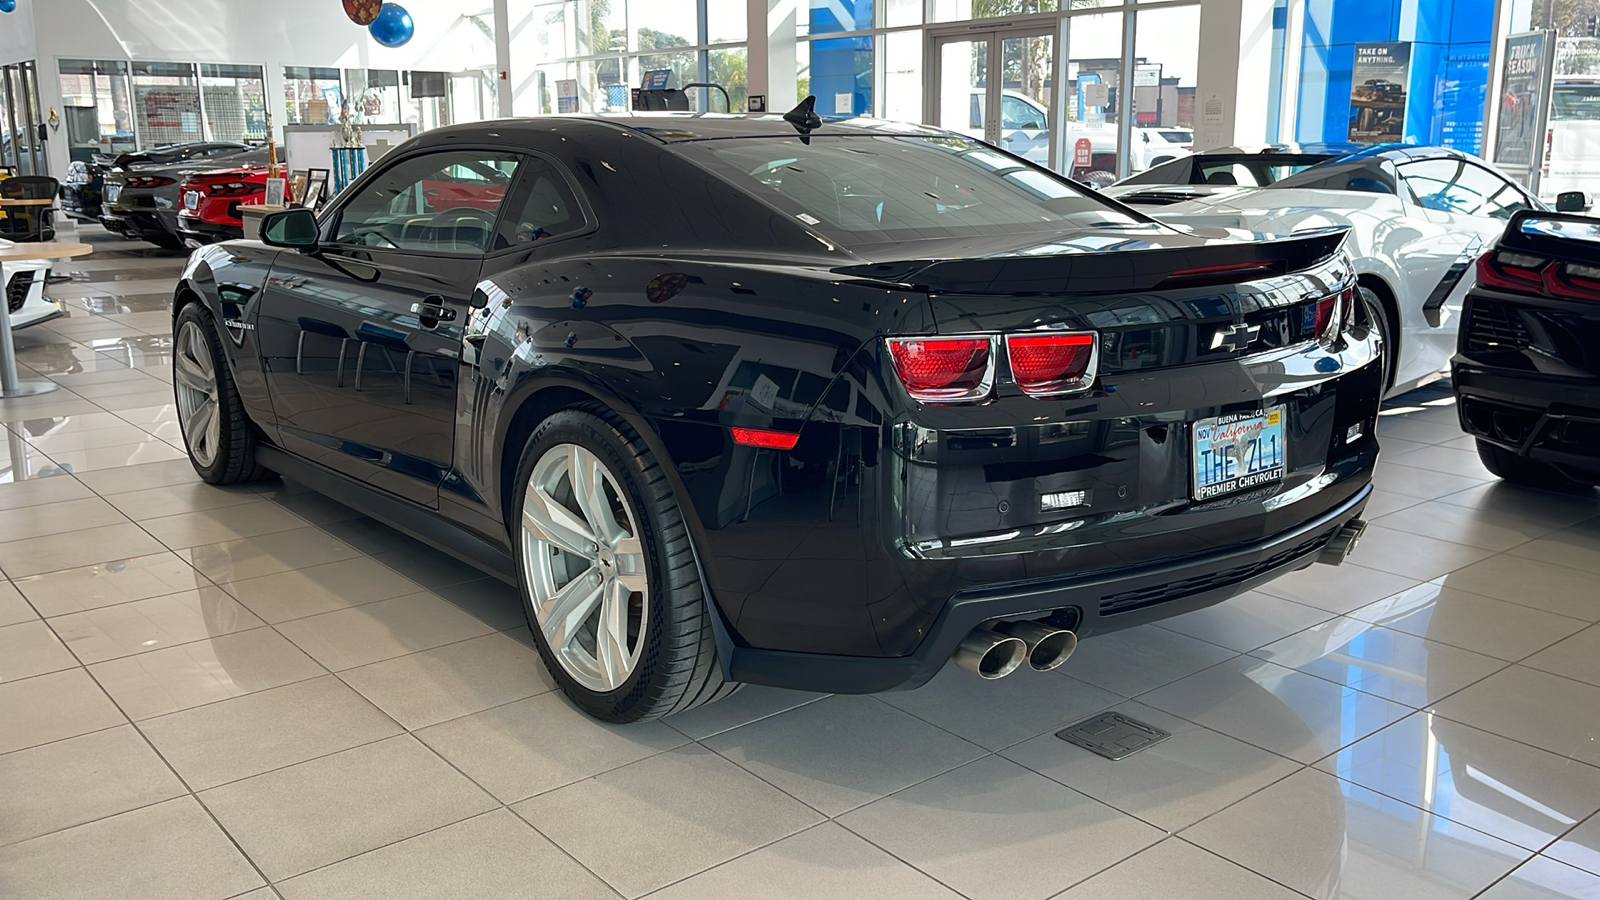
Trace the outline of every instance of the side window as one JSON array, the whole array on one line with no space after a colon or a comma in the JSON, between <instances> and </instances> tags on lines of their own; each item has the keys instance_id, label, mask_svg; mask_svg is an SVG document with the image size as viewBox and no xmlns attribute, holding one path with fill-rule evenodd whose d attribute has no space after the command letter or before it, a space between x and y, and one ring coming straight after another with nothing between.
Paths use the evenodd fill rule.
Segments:
<instances>
[{"instance_id":1,"label":"side window","mask_svg":"<svg viewBox=\"0 0 1600 900\"><path fill-rule=\"evenodd\" d=\"M1405 165L1401 169L1402 178L1424 208L1459 214L1507 219L1518 210L1526 206L1525 196L1509 181L1487 170L1461 160L1428 160Z\"/></svg>"},{"instance_id":2,"label":"side window","mask_svg":"<svg viewBox=\"0 0 1600 900\"><path fill-rule=\"evenodd\" d=\"M549 163L536 158L529 158L524 162L520 179L508 202L494 249L502 249L550 239L581 230L587 222L567 179Z\"/></svg>"},{"instance_id":3,"label":"side window","mask_svg":"<svg viewBox=\"0 0 1600 900\"><path fill-rule=\"evenodd\" d=\"M1036 109L1018 98L1009 96L1002 96L1002 127L1008 129L1041 129L1045 126L1042 117Z\"/></svg>"},{"instance_id":4,"label":"side window","mask_svg":"<svg viewBox=\"0 0 1600 900\"><path fill-rule=\"evenodd\" d=\"M335 243L368 247L477 254L490 248L499 214L521 157L511 152L460 150L425 154L396 161L370 181L341 209L333 238Z\"/></svg>"}]
</instances>

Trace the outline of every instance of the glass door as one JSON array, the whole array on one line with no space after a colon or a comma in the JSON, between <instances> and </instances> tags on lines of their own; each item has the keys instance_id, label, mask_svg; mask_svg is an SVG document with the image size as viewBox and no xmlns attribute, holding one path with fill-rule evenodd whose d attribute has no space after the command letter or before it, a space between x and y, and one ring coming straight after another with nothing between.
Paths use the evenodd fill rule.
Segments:
<instances>
[{"instance_id":1,"label":"glass door","mask_svg":"<svg viewBox=\"0 0 1600 900\"><path fill-rule=\"evenodd\" d=\"M44 118L39 101L36 69L34 62L0 67L0 130L0 165L13 169L20 175L47 174L48 167L44 152L42 131Z\"/></svg>"},{"instance_id":2,"label":"glass door","mask_svg":"<svg viewBox=\"0 0 1600 900\"><path fill-rule=\"evenodd\" d=\"M1036 30L1028 32L992 32L938 36L931 38L929 53L934 89L927 98L925 122L979 139L1046 167L1052 164L1052 90L1055 38L1051 33Z\"/></svg>"}]
</instances>

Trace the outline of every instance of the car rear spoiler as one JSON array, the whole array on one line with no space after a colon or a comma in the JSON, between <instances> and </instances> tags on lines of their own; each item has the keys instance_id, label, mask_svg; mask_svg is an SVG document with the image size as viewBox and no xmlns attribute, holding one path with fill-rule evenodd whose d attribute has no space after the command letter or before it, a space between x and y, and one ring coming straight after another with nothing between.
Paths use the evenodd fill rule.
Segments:
<instances>
[{"instance_id":1,"label":"car rear spoiler","mask_svg":"<svg viewBox=\"0 0 1600 900\"><path fill-rule=\"evenodd\" d=\"M1112 244L1103 251L933 260L928 259L879 262L834 268L836 274L874 279L935 293L1031 295L1092 294L1228 284L1285 274L1309 268L1339 252L1349 231L1339 226L1250 242L1221 242L1189 247L1142 249Z\"/></svg>"},{"instance_id":2,"label":"car rear spoiler","mask_svg":"<svg viewBox=\"0 0 1600 900\"><path fill-rule=\"evenodd\" d=\"M1507 249L1520 250L1584 264L1600 265L1600 218L1577 214L1524 209L1513 215L1498 245Z\"/></svg>"}]
</instances>

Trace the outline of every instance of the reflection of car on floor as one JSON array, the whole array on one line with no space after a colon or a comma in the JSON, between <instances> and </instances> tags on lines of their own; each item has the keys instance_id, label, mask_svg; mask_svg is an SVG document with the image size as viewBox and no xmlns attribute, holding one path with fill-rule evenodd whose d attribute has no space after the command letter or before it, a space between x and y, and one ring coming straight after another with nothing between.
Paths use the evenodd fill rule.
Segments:
<instances>
[{"instance_id":1,"label":"reflection of car on floor","mask_svg":"<svg viewBox=\"0 0 1600 900\"><path fill-rule=\"evenodd\" d=\"M1351 228L1350 246L1365 300L1380 309L1392 396L1443 377L1455 348L1461 302L1473 282L1472 264L1517 210L1544 205L1515 183L1475 158L1447 148L1382 145L1350 153L1281 177L1264 186L1173 202L1168 196L1141 197L1139 190L1110 192L1167 222L1242 228L1264 233L1291 233L1308 228L1343 226Z\"/></svg>"},{"instance_id":2,"label":"reflection of car on floor","mask_svg":"<svg viewBox=\"0 0 1600 900\"><path fill-rule=\"evenodd\" d=\"M1477 261L1477 283L1465 303L1458 352L1451 366L1462 427L1475 438L1480 457L1488 470L1512 482L1558 488L1600 484L1600 218L1529 210L1514 217L1497 246Z\"/></svg>"},{"instance_id":3,"label":"reflection of car on floor","mask_svg":"<svg viewBox=\"0 0 1600 900\"><path fill-rule=\"evenodd\" d=\"M44 298L43 291L49 269L48 263L24 261L0 263L0 281L9 313L12 327L16 329L43 322L61 315L61 310L58 305Z\"/></svg>"},{"instance_id":4,"label":"reflection of car on floor","mask_svg":"<svg viewBox=\"0 0 1600 900\"><path fill-rule=\"evenodd\" d=\"M100 222L107 229L130 239L144 240L167 249L177 249L184 246L178 227L178 215L182 207L182 180L192 172L266 164L268 152L261 148L248 148L234 153L214 155L162 166L119 167L107 173Z\"/></svg>"},{"instance_id":5,"label":"reflection of car on floor","mask_svg":"<svg viewBox=\"0 0 1600 900\"><path fill-rule=\"evenodd\" d=\"M319 214L293 209L266 218L262 239L202 247L191 256L175 295L175 399L192 463L213 484L284 473L520 585L541 653L563 689L588 713L616 722L658 716L718 699L743 682L858 694L921 685L950 660L987 678L1060 664L1077 640L1211 605L1314 561L1339 562L1354 540L1370 489L1381 366L1375 329L1355 303L1354 276L1339 228L1256 242L1220 229L1175 230L1116 206L1061 177L953 133L893 123L670 115L506 121L433 130L390 152ZM435 182L494 186L495 207L433 206Z\"/></svg>"},{"instance_id":6,"label":"reflection of car on floor","mask_svg":"<svg viewBox=\"0 0 1600 900\"><path fill-rule=\"evenodd\" d=\"M186 246L195 247L219 241L243 237L243 224L239 207L245 203L260 203L265 192L268 170L265 166L250 167L191 173L183 179L179 192L181 208L178 213L177 229Z\"/></svg>"}]
</instances>

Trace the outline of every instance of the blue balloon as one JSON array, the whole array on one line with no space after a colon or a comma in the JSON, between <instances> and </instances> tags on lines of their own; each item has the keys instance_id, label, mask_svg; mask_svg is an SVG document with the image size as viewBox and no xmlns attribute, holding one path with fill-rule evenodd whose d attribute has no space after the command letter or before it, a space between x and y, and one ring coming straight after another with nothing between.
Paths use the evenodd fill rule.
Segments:
<instances>
[{"instance_id":1,"label":"blue balloon","mask_svg":"<svg viewBox=\"0 0 1600 900\"><path fill-rule=\"evenodd\" d=\"M376 18L368 27L370 35L381 44L392 48L404 45L414 36L415 25L408 11L397 3L385 2Z\"/></svg>"},{"instance_id":2,"label":"blue balloon","mask_svg":"<svg viewBox=\"0 0 1600 900\"><path fill-rule=\"evenodd\" d=\"M16 0L0 0L0 12L9 13L15 10L16 6Z\"/></svg>"}]
</instances>

